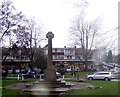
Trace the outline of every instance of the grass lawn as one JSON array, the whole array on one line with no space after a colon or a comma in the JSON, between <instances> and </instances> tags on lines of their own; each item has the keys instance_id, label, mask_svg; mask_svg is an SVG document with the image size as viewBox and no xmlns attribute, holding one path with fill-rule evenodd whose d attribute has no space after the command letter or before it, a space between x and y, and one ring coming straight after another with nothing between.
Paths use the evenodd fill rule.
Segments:
<instances>
[{"instance_id":1,"label":"grass lawn","mask_svg":"<svg viewBox=\"0 0 120 97\"><path fill-rule=\"evenodd\" d=\"M91 72L76 72L77 75L79 75L79 77L86 77L86 75L93 73Z\"/></svg>"},{"instance_id":2,"label":"grass lawn","mask_svg":"<svg viewBox=\"0 0 120 97\"><path fill-rule=\"evenodd\" d=\"M15 90L9 89L3 89L2 92L2 97L10 96L11 97L11 96L20 97L20 91L22 90L16 89Z\"/></svg>"},{"instance_id":3,"label":"grass lawn","mask_svg":"<svg viewBox=\"0 0 120 97\"><path fill-rule=\"evenodd\" d=\"M91 81L87 81L87 83L90 83L96 86L103 87L99 89L89 89L81 90L79 89L80 90L75 90L67 91L66 93L69 95L118 95L119 91L118 93L118 82L104 81L99 81L101 80L98 81L95 80Z\"/></svg>"},{"instance_id":4,"label":"grass lawn","mask_svg":"<svg viewBox=\"0 0 120 97\"><path fill-rule=\"evenodd\" d=\"M71 95L118 95L119 91L118 93L118 82L106 81L96 80L88 81L90 80L86 81L86 83L89 83L96 86L101 87L103 88L97 89L93 89L79 90L81 89L77 90L73 90L65 92L70 96ZM85 75L93 73L91 72L76 72L77 76L78 74L80 78L81 76L81 78L87 76ZM65 77L71 77L72 76L71 73L67 73L66 72ZM75 80L65 80L68 82L78 82Z\"/></svg>"},{"instance_id":5,"label":"grass lawn","mask_svg":"<svg viewBox=\"0 0 120 97\"><path fill-rule=\"evenodd\" d=\"M76 72L76 75L79 75L79 77L84 77L88 74L91 74L93 72ZM65 78L69 78L73 76L72 75L71 73L65 73Z\"/></svg>"},{"instance_id":6,"label":"grass lawn","mask_svg":"<svg viewBox=\"0 0 120 97\"><path fill-rule=\"evenodd\" d=\"M20 83L20 81L14 80L10 81L12 80L7 81L9 80L5 81L2 81L2 85L3 87L9 85L17 83Z\"/></svg>"},{"instance_id":7,"label":"grass lawn","mask_svg":"<svg viewBox=\"0 0 120 97\"><path fill-rule=\"evenodd\" d=\"M16 97L20 97L20 91L22 90L18 89L13 89L15 90L11 89L2 89L2 97L8 96L11 95L16 95ZM2 86L5 87L5 86L17 83L21 83L22 82L18 80L13 78L3 78L2 81ZM36 79L25 79L26 83L32 82L36 81Z\"/></svg>"},{"instance_id":8,"label":"grass lawn","mask_svg":"<svg viewBox=\"0 0 120 97\"><path fill-rule=\"evenodd\" d=\"M17 83L21 83L21 81L14 78L3 78L2 81L2 85L3 87L9 85ZM25 79L26 82L33 82L37 79Z\"/></svg>"},{"instance_id":9,"label":"grass lawn","mask_svg":"<svg viewBox=\"0 0 120 97\"><path fill-rule=\"evenodd\" d=\"M66 73L64 74L65 78L69 78L73 76L72 75L71 73Z\"/></svg>"},{"instance_id":10,"label":"grass lawn","mask_svg":"<svg viewBox=\"0 0 120 97\"><path fill-rule=\"evenodd\" d=\"M7 77L12 77L15 76L13 77L18 77L18 74L8 74Z\"/></svg>"},{"instance_id":11,"label":"grass lawn","mask_svg":"<svg viewBox=\"0 0 120 97\"><path fill-rule=\"evenodd\" d=\"M93 89L79 90L81 89L77 90L73 90L65 92L69 95L66 97L70 97L70 95L118 95L119 91L118 93L118 82L104 81L97 80L94 80L90 81L86 81L86 83L88 83L92 84L96 86L103 87L99 89ZM8 89L3 89L2 94L3 92L3 96L1 97L5 97L7 95L18 95L15 97L20 97L20 94L19 94L21 90L16 90L18 89L14 90ZM16 80L18 79L4 78L3 78L2 81L2 86L4 86L16 83L20 83L21 81ZM87 75L85 74L89 74L92 72L77 72L77 75L79 75L79 77L84 77ZM24 79L28 82L26 83L33 82L37 79ZM65 77L70 78L68 77L72 77L71 73L65 73ZM65 80L68 82L78 82L75 80Z\"/></svg>"}]
</instances>

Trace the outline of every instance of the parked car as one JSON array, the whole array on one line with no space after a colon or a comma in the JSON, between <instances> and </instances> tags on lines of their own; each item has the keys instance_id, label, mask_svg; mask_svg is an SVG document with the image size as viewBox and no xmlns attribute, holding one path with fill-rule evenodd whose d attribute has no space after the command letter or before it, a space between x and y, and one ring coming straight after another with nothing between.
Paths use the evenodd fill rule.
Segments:
<instances>
[{"instance_id":1,"label":"parked car","mask_svg":"<svg viewBox=\"0 0 120 97\"><path fill-rule=\"evenodd\" d=\"M115 78L115 76L112 72L108 72L102 71L101 72L97 72L93 74L89 75L87 75L87 78L90 80L97 79L101 79L107 81Z\"/></svg>"},{"instance_id":2,"label":"parked car","mask_svg":"<svg viewBox=\"0 0 120 97\"><path fill-rule=\"evenodd\" d=\"M61 73L57 72L56 73L57 78L61 77Z\"/></svg>"},{"instance_id":3,"label":"parked car","mask_svg":"<svg viewBox=\"0 0 120 97\"><path fill-rule=\"evenodd\" d=\"M36 72L36 78L39 78L41 74L42 77L44 74L44 72L42 71L38 72Z\"/></svg>"},{"instance_id":4,"label":"parked car","mask_svg":"<svg viewBox=\"0 0 120 97\"><path fill-rule=\"evenodd\" d=\"M19 74L20 72L19 68L18 70L17 68L15 71L15 74Z\"/></svg>"},{"instance_id":5,"label":"parked car","mask_svg":"<svg viewBox=\"0 0 120 97\"><path fill-rule=\"evenodd\" d=\"M3 78L4 76L4 79L7 75L8 74L7 71L3 70L0 70L0 75L1 73Z\"/></svg>"},{"instance_id":6,"label":"parked car","mask_svg":"<svg viewBox=\"0 0 120 97\"><path fill-rule=\"evenodd\" d=\"M44 79L44 73L40 74L37 74L36 76L38 79L41 75L41 79ZM56 75L57 79L61 77L61 73L56 72Z\"/></svg>"},{"instance_id":7,"label":"parked car","mask_svg":"<svg viewBox=\"0 0 120 97\"><path fill-rule=\"evenodd\" d=\"M26 74L22 74L23 77L26 78L35 78L35 72L31 71L32 72L27 72Z\"/></svg>"},{"instance_id":8,"label":"parked car","mask_svg":"<svg viewBox=\"0 0 120 97\"><path fill-rule=\"evenodd\" d=\"M22 74L26 74L28 71L25 69L21 69L20 72Z\"/></svg>"},{"instance_id":9,"label":"parked car","mask_svg":"<svg viewBox=\"0 0 120 97\"><path fill-rule=\"evenodd\" d=\"M13 70L8 70L8 73L11 74L13 73Z\"/></svg>"}]
</instances>

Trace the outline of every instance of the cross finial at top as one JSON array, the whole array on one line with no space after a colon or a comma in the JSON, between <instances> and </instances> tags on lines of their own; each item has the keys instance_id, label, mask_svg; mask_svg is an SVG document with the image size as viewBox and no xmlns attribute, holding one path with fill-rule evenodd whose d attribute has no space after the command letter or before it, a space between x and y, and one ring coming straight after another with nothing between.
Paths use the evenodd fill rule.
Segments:
<instances>
[{"instance_id":1,"label":"cross finial at top","mask_svg":"<svg viewBox=\"0 0 120 97\"><path fill-rule=\"evenodd\" d=\"M48 32L46 35L46 38L50 39L54 38L54 34L52 32Z\"/></svg>"}]
</instances>

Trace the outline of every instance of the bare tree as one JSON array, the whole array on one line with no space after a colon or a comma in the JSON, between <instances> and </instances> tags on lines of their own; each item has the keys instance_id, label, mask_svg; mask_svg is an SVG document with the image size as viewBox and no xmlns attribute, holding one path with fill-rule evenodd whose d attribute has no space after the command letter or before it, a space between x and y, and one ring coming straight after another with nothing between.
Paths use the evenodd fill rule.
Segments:
<instances>
[{"instance_id":1,"label":"bare tree","mask_svg":"<svg viewBox=\"0 0 120 97\"><path fill-rule=\"evenodd\" d=\"M8 37L11 33L15 32L13 30L18 28L19 26L18 27L19 24L22 20L23 16L21 12L16 12L15 7L13 6L11 1L9 0L3 0L5 1L1 2L0 9L0 43L2 41L4 36L8 35Z\"/></svg>"},{"instance_id":2,"label":"bare tree","mask_svg":"<svg viewBox=\"0 0 120 97\"><path fill-rule=\"evenodd\" d=\"M38 26L34 19L31 19L26 21L29 32L30 37L29 35L29 42L28 40L29 44L29 45L31 57L32 58L30 58L32 62L33 60L34 55L36 48L39 46L37 45L41 45L39 43L43 40L42 35L43 31L42 33L42 28L39 24Z\"/></svg>"},{"instance_id":3,"label":"bare tree","mask_svg":"<svg viewBox=\"0 0 120 97\"><path fill-rule=\"evenodd\" d=\"M28 49L29 47L29 58L31 61L31 65L30 63L31 66L29 67L32 67L34 59L34 55L37 47L38 47L38 44L40 47L40 42L43 40L42 35L43 31L42 33L42 29L41 26L37 25L37 24L34 19L30 19L26 18L25 20L24 18L24 25L21 26L21 24L18 30L17 28L17 32L20 32L16 34L17 42L21 47L26 46Z\"/></svg>"},{"instance_id":4,"label":"bare tree","mask_svg":"<svg viewBox=\"0 0 120 97\"><path fill-rule=\"evenodd\" d=\"M85 21L85 18L78 18L74 23L70 29L72 33L72 35L71 35L75 45L79 45L81 49L82 50L76 53L79 55L77 55L80 60L82 61L84 60L86 70L87 70L88 62L89 59L91 59L91 57L94 51L93 49L96 47L96 43L94 42L96 42L96 38L98 35L99 26L100 26L98 19L96 20L91 21L89 22Z\"/></svg>"},{"instance_id":5,"label":"bare tree","mask_svg":"<svg viewBox=\"0 0 120 97\"><path fill-rule=\"evenodd\" d=\"M98 34L98 30L100 29L100 24L99 19L88 21L87 20L85 17L86 16L85 13L85 9L87 8L88 2L83 0L82 1L80 5L78 5L79 10L79 14L78 14L77 18L75 18L74 22L73 22L71 27L70 28L70 33L71 31L70 37L71 35L70 40L71 40L75 43L72 44L77 45L81 48L77 50L76 49L76 54L79 60L82 62L84 61L85 66L85 70L87 70L88 64L88 60L91 59L91 55L92 56L94 51L93 49L97 47L95 47L96 43L96 38Z\"/></svg>"},{"instance_id":6,"label":"bare tree","mask_svg":"<svg viewBox=\"0 0 120 97\"><path fill-rule=\"evenodd\" d=\"M117 27L108 31L105 31L101 30L101 22L100 18L97 18L93 20L89 20L88 22L88 19L86 17L85 10L87 7L87 6L89 3L83 0L82 1L84 2L80 4L79 3L77 7L80 9L77 16L74 20L74 22L73 22L71 27L70 28L70 40L72 40L72 43L75 47L76 45L80 47L80 49L76 51L77 56L79 59L79 60L83 62L84 60L85 67L87 71L88 62L91 58L92 60L92 56L101 46L103 50L103 46L104 48L104 50L110 49L108 50L112 49L113 46L116 40L116 39L112 38L117 36L116 35L115 31L119 28ZM114 36L113 34L114 32Z\"/></svg>"},{"instance_id":7,"label":"bare tree","mask_svg":"<svg viewBox=\"0 0 120 97\"><path fill-rule=\"evenodd\" d=\"M22 50L23 47L28 48L30 53L28 53L29 57L32 63L33 60L34 52L35 52L35 48L37 48L38 44L39 46L42 39L43 41L42 35L41 26L37 25L37 24L34 19L29 19L23 15L22 16L22 12L16 12L16 10L14 6L13 6L11 1L10 0L6 0L2 2L1 1L0 10L0 43L4 38L5 36L9 36L9 37L13 36L14 38L14 40L11 39L12 42L13 40L13 44L15 44Z\"/></svg>"},{"instance_id":8,"label":"bare tree","mask_svg":"<svg viewBox=\"0 0 120 97\"><path fill-rule=\"evenodd\" d=\"M3 46L2 42L7 40L6 38L10 37L9 38L14 35L15 35L17 36L19 32L19 35L23 35L21 33L27 34L28 33L23 33L27 31L23 31L25 27L23 24L24 24L23 22L25 18L25 16L21 13L23 12L16 12L16 10L13 4L12 5L12 1L8 0L4 0L3 2L0 2L1 3L0 6L0 44L1 48ZM4 60L8 55L7 53L5 57L3 60L4 62ZM13 46L12 45L11 42L9 47ZM23 37L22 36L21 40L25 39ZM9 52L9 48L8 51L6 52ZM26 37L28 36L26 35L25 35ZM13 45L15 43L14 41Z\"/></svg>"}]
</instances>

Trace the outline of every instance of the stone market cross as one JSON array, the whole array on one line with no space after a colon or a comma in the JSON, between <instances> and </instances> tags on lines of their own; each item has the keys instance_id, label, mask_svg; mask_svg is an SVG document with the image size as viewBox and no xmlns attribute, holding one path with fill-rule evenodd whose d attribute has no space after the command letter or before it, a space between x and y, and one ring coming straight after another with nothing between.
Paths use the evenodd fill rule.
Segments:
<instances>
[{"instance_id":1,"label":"stone market cross","mask_svg":"<svg viewBox=\"0 0 120 97\"><path fill-rule=\"evenodd\" d=\"M52 38L54 38L54 34L52 32L49 32L46 34L46 38L48 38L48 53L47 64L47 68L44 72L44 80L48 82L55 82L56 80L56 72L53 66L52 52Z\"/></svg>"}]
</instances>

